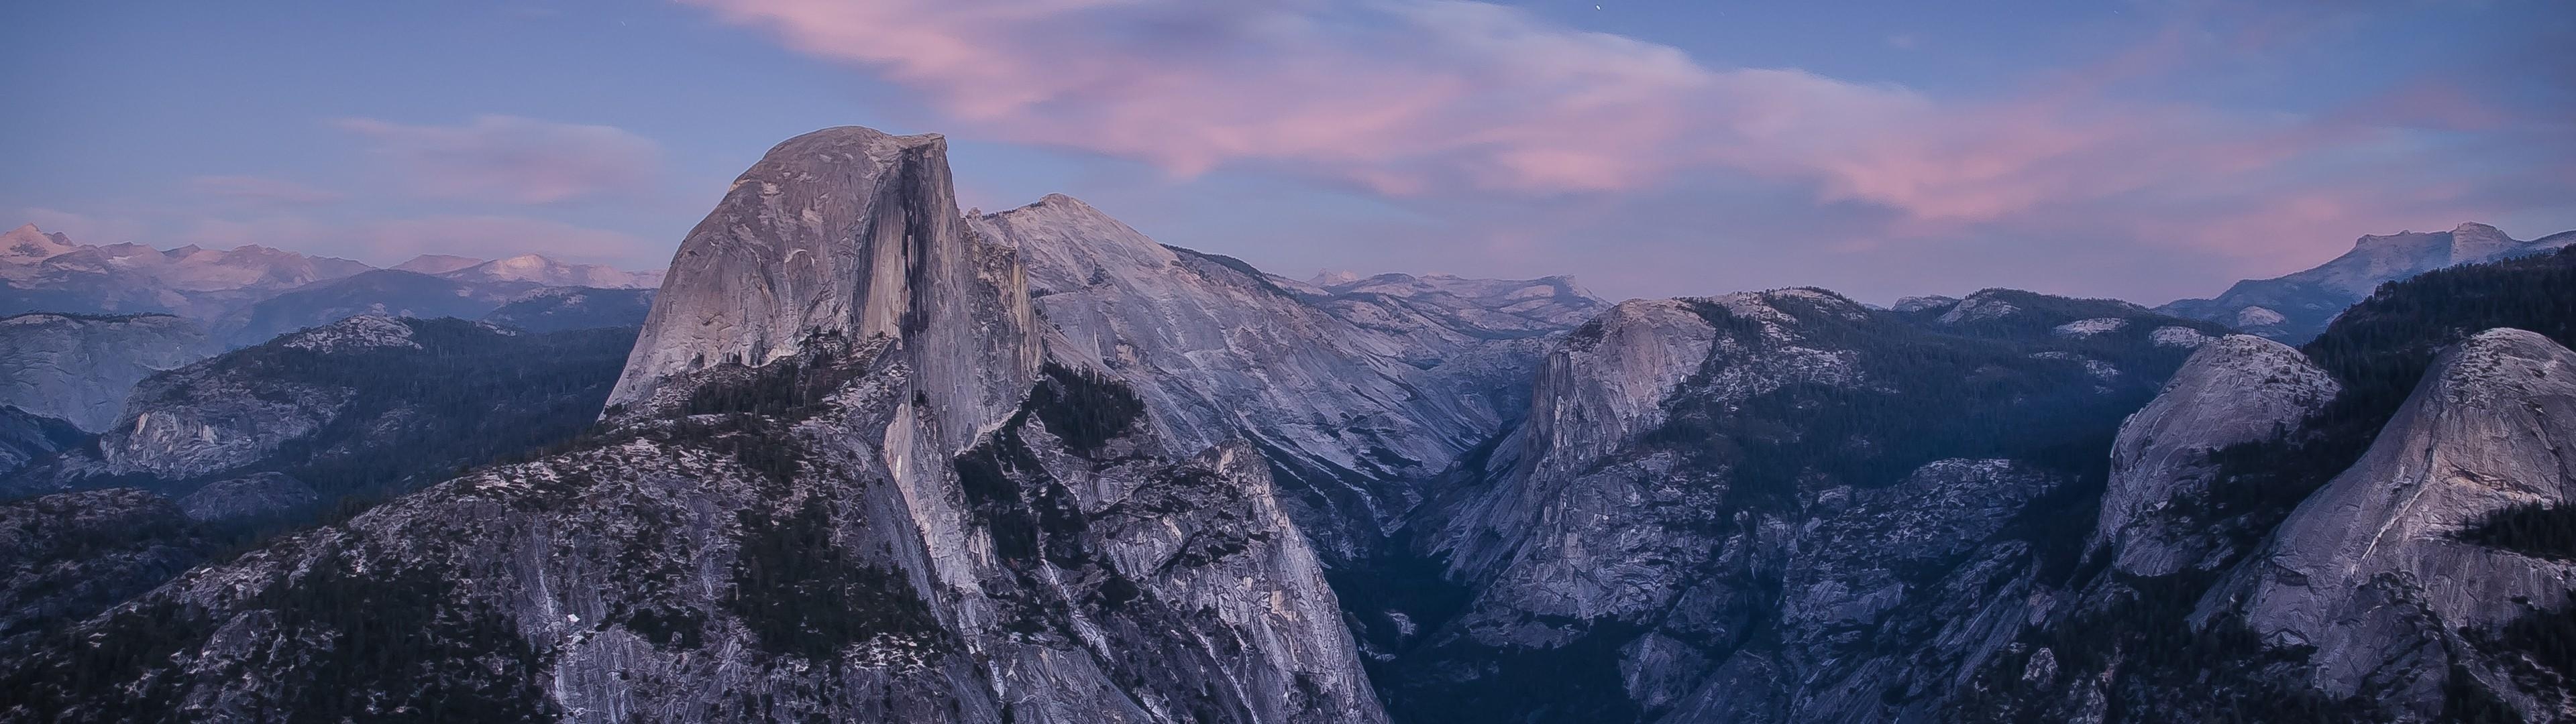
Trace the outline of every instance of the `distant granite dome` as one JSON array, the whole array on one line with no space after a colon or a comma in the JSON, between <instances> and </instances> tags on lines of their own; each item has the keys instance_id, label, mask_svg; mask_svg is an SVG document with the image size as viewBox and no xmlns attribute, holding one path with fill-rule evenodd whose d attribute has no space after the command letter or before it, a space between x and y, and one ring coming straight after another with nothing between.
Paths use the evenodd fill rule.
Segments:
<instances>
[{"instance_id":1,"label":"distant granite dome","mask_svg":"<svg viewBox=\"0 0 2576 724\"><path fill-rule=\"evenodd\" d=\"M2493 226L2470 221L2445 232L2413 232L2359 237L2351 251L2315 268L2272 279L2240 281L2215 299L2183 299L2158 308L2162 312L2229 325L2250 333L2298 345L2322 332L2335 315L2368 295L2381 284L2446 267L2532 255L2576 244L2576 231L2567 231L2527 241L2516 240Z\"/></svg>"}]
</instances>

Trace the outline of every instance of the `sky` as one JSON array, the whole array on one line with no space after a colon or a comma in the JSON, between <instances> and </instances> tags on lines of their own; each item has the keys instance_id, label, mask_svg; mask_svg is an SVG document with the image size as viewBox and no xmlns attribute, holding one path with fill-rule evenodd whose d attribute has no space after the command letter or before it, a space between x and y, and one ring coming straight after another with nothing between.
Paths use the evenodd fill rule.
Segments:
<instances>
[{"instance_id":1,"label":"sky","mask_svg":"<svg viewBox=\"0 0 2576 724\"><path fill-rule=\"evenodd\" d=\"M1519 278L1566 274L1604 298L1686 296L1812 284L1874 302L1998 286L2157 303L2310 267L2348 249L2357 235L2491 223L2522 239L2576 228L2576 4L2563 0L1860 2L1333 0L534 0L395 3L134 0L0 6L0 95L0 227L30 222L85 243L264 245L389 265L423 252L493 257L529 252L630 268L659 268L740 171L780 139L836 124L947 134L961 204L998 211L1059 191L1082 199L1165 243L1235 256L1292 278L1332 269Z\"/></svg>"}]
</instances>

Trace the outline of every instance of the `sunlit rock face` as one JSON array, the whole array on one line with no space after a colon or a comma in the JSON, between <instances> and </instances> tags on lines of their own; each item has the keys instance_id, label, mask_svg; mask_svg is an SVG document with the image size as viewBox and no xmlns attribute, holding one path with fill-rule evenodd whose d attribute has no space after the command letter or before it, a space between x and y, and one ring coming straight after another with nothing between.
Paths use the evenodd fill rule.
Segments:
<instances>
[{"instance_id":1,"label":"sunlit rock face","mask_svg":"<svg viewBox=\"0 0 2576 724\"><path fill-rule=\"evenodd\" d=\"M843 127L807 134L783 142L739 178L714 211L684 239L611 404L644 402L673 375L727 363L758 365L797 354L817 334L862 339L883 335L960 354L920 370L919 385L940 413L962 420L995 419L1025 387L1036 365L1035 329L1016 262L973 234L955 205L942 136L893 136L865 128ZM970 429L948 430L942 442L961 449Z\"/></svg>"}]
</instances>

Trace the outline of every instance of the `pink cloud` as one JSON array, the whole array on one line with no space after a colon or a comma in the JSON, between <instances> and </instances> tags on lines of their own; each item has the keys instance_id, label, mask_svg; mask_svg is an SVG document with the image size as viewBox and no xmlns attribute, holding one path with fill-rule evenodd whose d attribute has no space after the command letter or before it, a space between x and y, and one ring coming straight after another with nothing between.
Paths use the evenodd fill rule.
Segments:
<instances>
[{"instance_id":1,"label":"pink cloud","mask_svg":"<svg viewBox=\"0 0 2576 724\"><path fill-rule=\"evenodd\" d=\"M545 204L615 193L647 191L659 181L662 153L658 143L612 126L557 123L502 115L482 115L461 126L408 125L367 118L339 119L333 125L373 141L372 154L388 162L417 193L439 198L523 204Z\"/></svg>"},{"instance_id":2,"label":"pink cloud","mask_svg":"<svg viewBox=\"0 0 2576 724\"><path fill-rule=\"evenodd\" d=\"M1464 0L1314 0L1216 4L1183 0L684 0L798 52L849 66L908 88L960 133L1137 159L1184 177L1232 167L1293 171L1423 202L1663 194L1709 174L1790 189L1823 206L1861 205L1836 238L1805 240L1848 252L1894 241L1985 238L2127 240L2260 266L2313 255L2352 236L2439 217L2446 225L2498 207L2467 203L2487 191L2448 190L2435 180L2487 176L2491 187L2566 188L2506 178L2533 173L2424 143L2411 129L2469 130L2495 125L2497 113L2450 87L2428 86L2390 95L2383 115L2229 110L2135 92L2140 87L2281 49L2349 22L2348 14L2190 5L2170 9L2167 27L2086 65L2049 72L1990 95L1951 98L1892 84L1854 82L1796 69L1710 67L1673 47L1564 27L1512 7ZM1522 230L1486 233L1488 239L1531 237Z\"/></svg>"},{"instance_id":3,"label":"pink cloud","mask_svg":"<svg viewBox=\"0 0 2576 724\"><path fill-rule=\"evenodd\" d=\"M2254 125L2186 109L2099 103L2068 96L1945 103L1904 87L1843 81L1793 69L1711 69L1676 48L1553 25L1517 9L1487 3L1425 0L1228 4L1148 0L1022 0L973 4L928 0L689 0L732 22L760 28L799 52L863 67L915 89L967 129L1003 138L1143 159L1182 176L1230 164L1275 164L1342 179L1391 195L1477 190L1541 193L1634 190L1690 169L1725 169L1815 185L1819 200L1882 204L1924 222L1983 222L2040 207L2127 193L2210 171L2257 168L2283 157ZM2099 85L2171 55L2168 40L2068 83Z\"/></svg>"}]
</instances>

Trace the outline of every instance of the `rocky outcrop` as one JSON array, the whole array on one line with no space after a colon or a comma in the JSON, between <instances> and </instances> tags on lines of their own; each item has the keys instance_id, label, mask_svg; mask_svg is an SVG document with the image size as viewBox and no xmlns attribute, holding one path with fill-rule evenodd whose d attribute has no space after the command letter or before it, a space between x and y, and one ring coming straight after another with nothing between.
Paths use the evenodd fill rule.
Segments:
<instances>
[{"instance_id":1,"label":"rocky outcrop","mask_svg":"<svg viewBox=\"0 0 2576 724\"><path fill-rule=\"evenodd\" d=\"M2180 299L2158 309L2170 314L2228 324L2250 333L2292 343L2302 343L2323 331L2335 315L2367 296L2381 284L2447 267L2533 255L2576 244L2576 232L2565 232L2527 241L2515 240L2493 226L2471 222L2444 232L2402 232L2391 235L2366 235L2357 240L2352 250L2320 266L2274 279L2240 281L2215 299Z\"/></svg>"},{"instance_id":2,"label":"rocky outcrop","mask_svg":"<svg viewBox=\"0 0 2576 724\"><path fill-rule=\"evenodd\" d=\"M2538 671L2498 635L2515 620L2563 607L2576 586L2576 567L2555 551L2517 549L2511 539L2481 538L2478 530L2517 506L2556 511L2576 505L2576 469L2563 452L2576 438L2576 353L2530 331L2500 329L2479 334L2441 357L2406 404L2356 464L2298 506L2258 556L2248 561L2203 604L2204 617L2233 614L2269 647L2304 651L2310 686L2334 698L2359 697L2377 711L2404 721L2441 721L2456 686L2488 692L2531 721L2559 720L2576 712L2576 690Z\"/></svg>"},{"instance_id":3,"label":"rocky outcrop","mask_svg":"<svg viewBox=\"0 0 2576 724\"><path fill-rule=\"evenodd\" d=\"M974 237L954 203L942 136L895 136L847 126L784 141L738 178L721 203L683 241L625 373L611 397L612 405L645 402L672 376L730 362L756 366L797 354L817 334L861 340L882 335L939 346L959 354L936 368L916 370L938 413L960 420L996 420L1026 388L1036 365L1036 333L1017 268ZM952 450L963 448L973 429L945 429L940 442Z\"/></svg>"},{"instance_id":4,"label":"rocky outcrop","mask_svg":"<svg viewBox=\"0 0 2576 724\"><path fill-rule=\"evenodd\" d=\"M62 419L91 432L105 430L120 416L135 385L150 375L191 363L213 353L205 331L194 322L168 315L95 316L72 314L32 313L0 318L0 402L38 415Z\"/></svg>"},{"instance_id":5,"label":"rocky outcrop","mask_svg":"<svg viewBox=\"0 0 2576 724\"><path fill-rule=\"evenodd\" d=\"M672 721L779 719L1000 722L1383 722L1317 558L1275 500L1266 463L1242 442L1193 449L1169 439L1133 390L1034 325L1016 254L978 238L953 211L940 140L841 127L789 140L751 170L684 246L602 430L568 451L451 480L353 519L196 572L85 626L98 647L45 649L0 678L23 687L14 714L246 721L272 710L360 718L422 712L463 720ZM92 682L54 675L97 650L160 650L136 670L168 697L118 697L135 680ZM356 649L362 635L400 650Z\"/></svg>"},{"instance_id":6,"label":"rocky outcrop","mask_svg":"<svg viewBox=\"0 0 2576 724\"><path fill-rule=\"evenodd\" d=\"M258 352L214 359L149 379L136 390L130 411L102 436L98 448L104 473L111 474L141 473L172 479L186 479L246 466L275 452L289 441L309 437L334 420L355 397L353 388L330 381L260 373L260 365L247 364ZM406 321L382 316L360 316L279 338L275 343L279 348L321 356L364 354L380 350L420 350Z\"/></svg>"},{"instance_id":7,"label":"rocky outcrop","mask_svg":"<svg viewBox=\"0 0 2576 724\"><path fill-rule=\"evenodd\" d=\"M1549 355L1537 379L1531 411L1484 464L1499 483L1460 502L1444 532L1457 572L1476 580L1495 576L1515 557L1540 566L1511 584L1535 599L1574 604L1548 614L1596 616L1611 610L1595 608L1584 592L1619 589L1622 581L1670 579L1578 560L1550 548L1588 538L1628 541L1636 545L1692 548L1692 541L1618 535L1607 530L1650 522L1611 515L1605 506L1622 506L1645 495L1642 485L1681 495L1697 485L1670 477L1669 459L1620 466L1604 459L1621 452L1640 435L1664 422L1663 402L1708 359L1719 335L1686 301L1626 301L1580 329ZM1611 608L1633 607L1660 598L1640 591ZM1592 526L1608 528L1593 537L1551 527Z\"/></svg>"},{"instance_id":8,"label":"rocky outcrop","mask_svg":"<svg viewBox=\"0 0 2576 724\"><path fill-rule=\"evenodd\" d=\"M1435 474L1519 412L1522 385L1544 338L1580 323L1565 312L1595 304L1561 279L1517 282L1389 275L1323 289L1269 276L1237 260L1162 245L1078 200L1052 194L1035 205L970 218L979 235L1019 250L1028 268L1033 305L1063 340L1062 352L1097 362L1138 390L1153 412L1151 419L1184 450L1243 436L1255 442L1273 465L1293 513L1330 559L1345 560L1363 554L1418 498L1412 482Z\"/></svg>"},{"instance_id":9,"label":"rocky outcrop","mask_svg":"<svg viewBox=\"0 0 2576 724\"><path fill-rule=\"evenodd\" d=\"M2088 554L2109 556L2117 570L2139 576L2162 576L2185 570L2208 570L2243 552L2219 549L2230 537L2213 534L2222 521L2209 519L2220 465L2211 457L2230 446L2284 439L2335 397L2341 386L2298 351L2273 341L2247 335L2232 335L2200 347L2154 401L2126 421L2112 450L2111 478L2103 495L2097 529L2088 546Z\"/></svg>"}]
</instances>

